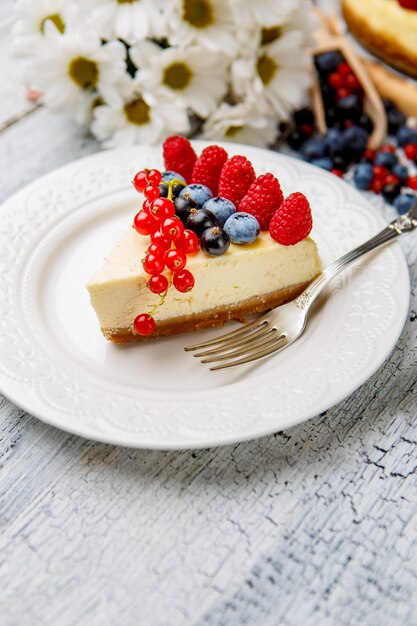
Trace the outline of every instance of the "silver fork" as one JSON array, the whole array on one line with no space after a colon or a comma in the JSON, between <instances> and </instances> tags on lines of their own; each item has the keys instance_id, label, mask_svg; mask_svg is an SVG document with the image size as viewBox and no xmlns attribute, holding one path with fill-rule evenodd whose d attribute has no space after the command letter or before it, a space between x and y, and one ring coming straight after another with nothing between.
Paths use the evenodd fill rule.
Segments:
<instances>
[{"instance_id":1,"label":"silver fork","mask_svg":"<svg viewBox=\"0 0 417 626\"><path fill-rule=\"evenodd\" d=\"M417 228L417 200L408 213L399 217L376 235L358 247L344 255L328 267L312 281L304 291L294 300L273 310L259 318L237 329L202 343L186 347L185 351L195 352L193 356L202 359L201 363L219 363L209 369L213 371L247 364L262 358L275 354L291 345L302 333L306 325L307 318L311 305L327 284L338 274L364 255L400 236Z\"/></svg>"}]
</instances>

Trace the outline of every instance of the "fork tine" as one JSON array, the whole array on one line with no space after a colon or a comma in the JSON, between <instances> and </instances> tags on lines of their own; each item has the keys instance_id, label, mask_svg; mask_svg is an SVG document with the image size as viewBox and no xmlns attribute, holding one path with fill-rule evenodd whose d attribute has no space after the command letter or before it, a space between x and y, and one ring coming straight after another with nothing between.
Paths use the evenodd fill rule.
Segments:
<instances>
[{"instance_id":1,"label":"fork tine","mask_svg":"<svg viewBox=\"0 0 417 626\"><path fill-rule=\"evenodd\" d=\"M251 329L257 326L264 325L268 323L261 318L253 321L233 331L226 333L208 341L197 344L190 346L184 348L185 351L191 351L204 348L218 344L223 342L223 341L237 337L238 335L245 334Z\"/></svg>"},{"instance_id":2,"label":"fork tine","mask_svg":"<svg viewBox=\"0 0 417 626\"><path fill-rule=\"evenodd\" d=\"M238 348L238 347L246 345L253 341L262 337L271 332L272 329L269 328L269 324L253 329L251 329L247 334L238 336L237 338L227 340L222 344L204 351L192 354L195 358L209 356L229 350Z\"/></svg>"},{"instance_id":3,"label":"fork tine","mask_svg":"<svg viewBox=\"0 0 417 626\"><path fill-rule=\"evenodd\" d=\"M216 371L233 367L241 365L244 365L262 358L271 355L280 351L284 349L289 346L291 342L286 341L281 338L269 347L262 350L257 350L243 358L231 361L231 362L221 364L210 368L210 371Z\"/></svg>"},{"instance_id":4,"label":"fork tine","mask_svg":"<svg viewBox=\"0 0 417 626\"><path fill-rule=\"evenodd\" d=\"M281 338L281 340L285 338L284 336L273 329L268 335L267 337L263 336L256 341L246 345L245 344L231 351L206 358L201 361L203 363L210 363L224 361L252 354L256 350L261 348L265 349L276 343L277 339Z\"/></svg>"}]
</instances>

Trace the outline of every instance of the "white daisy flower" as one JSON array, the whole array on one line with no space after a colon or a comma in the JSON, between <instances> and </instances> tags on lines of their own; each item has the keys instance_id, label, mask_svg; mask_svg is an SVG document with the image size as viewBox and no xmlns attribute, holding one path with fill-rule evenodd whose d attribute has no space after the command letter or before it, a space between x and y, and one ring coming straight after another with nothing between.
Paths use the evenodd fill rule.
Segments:
<instances>
[{"instance_id":1,"label":"white daisy flower","mask_svg":"<svg viewBox=\"0 0 417 626\"><path fill-rule=\"evenodd\" d=\"M231 105L223 102L218 108L207 120L203 128L203 138L211 140L222 140L259 146L262 147L273 144L278 134L278 126L276 118L267 115L258 108L256 101L252 99L235 105Z\"/></svg>"},{"instance_id":2,"label":"white daisy flower","mask_svg":"<svg viewBox=\"0 0 417 626\"><path fill-rule=\"evenodd\" d=\"M267 45L275 41L287 33L294 31L298 31L302 34L304 46L312 46L314 42L312 35L313 31L318 26L318 21L314 14L309 9L309 5L303 0L299 0L298 4L287 16L285 21L267 26L258 25L258 28L260 45Z\"/></svg>"},{"instance_id":3,"label":"white daisy flower","mask_svg":"<svg viewBox=\"0 0 417 626\"><path fill-rule=\"evenodd\" d=\"M208 53L206 49L195 46L191 46L185 49L172 47L164 49L150 42L142 42L130 50L130 55L133 61L139 69L137 76L143 87L144 91L153 94L155 98L162 98L184 109L190 109L202 118L206 118L216 107L226 93L228 86L228 62L224 55L214 52Z\"/></svg>"},{"instance_id":4,"label":"white daisy flower","mask_svg":"<svg viewBox=\"0 0 417 626\"><path fill-rule=\"evenodd\" d=\"M236 18L241 25L242 21L246 26L252 26L256 24L263 26L272 26L283 23L294 8L294 0L231 0L235 12Z\"/></svg>"},{"instance_id":5,"label":"white daisy flower","mask_svg":"<svg viewBox=\"0 0 417 626\"><path fill-rule=\"evenodd\" d=\"M167 23L169 31L169 42L183 47L192 44L200 45L210 50L217 51L221 50L225 54L232 56L236 54L239 45L237 24L229 2L222 0L174 0L167 17Z\"/></svg>"},{"instance_id":6,"label":"white daisy flower","mask_svg":"<svg viewBox=\"0 0 417 626\"><path fill-rule=\"evenodd\" d=\"M64 32L68 21L70 6L66 0L38 0L34 3L33 0L19 0L16 4L16 21L13 28L13 50L16 54L27 55L31 54L36 47L43 39L46 22L51 21L60 33Z\"/></svg>"},{"instance_id":7,"label":"white daisy flower","mask_svg":"<svg viewBox=\"0 0 417 626\"><path fill-rule=\"evenodd\" d=\"M163 9L164 3L160 0L100 0L97 7L93 12L93 16L100 34L106 39L119 38L125 41L129 44L133 44L148 37L155 36L162 36L166 35L164 25L165 23Z\"/></svg>"},{"instance_id":8,"label":"white daisy flower","mask_svg":"<svg viewBox=\"0 0 417 626\"><path fill-rule=\"evenodd\" d=\"M44 94L43 100L52 111L65 112L79 124L87 124L91 117L93 101L99 96L109 103L116 105L121 103L119 82L126 73L125 59L126 51L122 43L115 41L103 45L95 32L86 28L69 28L62 34L48 21L45 26L44 40L31 64L31 74L36 85Z\"/></svg>"},{"instance_id":9,"label":"white daisy flower","mask_svg":"<svg viewBox=\"0 0 417 626\"><path fill-rule=\"evenodd\" d=\"M144 143L148 144L155 143L163 139L173 132L178 133L187 133L190 129L188 117L184 110L166 102L153 100L149 95L144 94L141 90L137 80L129 80L129 85L124 94L123 101L120 106L102 105L94 109L94 120L91 127L92 132L100 141L104 141L104 147L114 147Z\"/></svg>"},{"instance_id":10,"label":"white daisy flower","mask_svg":"<svg viewBox=\"0 0 417 626\"><path fill-rule=\"evenodd\" d=\"M235 61L232 66L232 84L234 93L239 97L248 97L252 95L257 99L259 107L267 111L274 111L280 120L287 118L289 112L301 104L305 90L310 84L310 75L311 61L309 53L303 46L303 34L297 30L285 34L274 41L269 45L260 47L257 51L252 48L248 50L246 56Z\"/></svg>"}]
</instances>

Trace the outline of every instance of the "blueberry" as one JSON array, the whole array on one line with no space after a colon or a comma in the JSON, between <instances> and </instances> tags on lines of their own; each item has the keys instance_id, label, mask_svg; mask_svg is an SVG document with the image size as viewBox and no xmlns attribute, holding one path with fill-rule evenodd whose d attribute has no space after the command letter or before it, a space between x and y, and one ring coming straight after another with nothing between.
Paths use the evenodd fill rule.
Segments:
<instances>
[{"instance_id":1,"label":"blueberry","mask_svg":"<svg viewBox=\"0 0 417 626\"><path fill-rule=\"evenodd\" d=\"M185 194L194 201L200 209L208 199L209 200L213 195L209 188L204 185L198 184L190 184L182 189L180 193L180 197L184 196Z\"/></svg>"},{"instance_id":2,"label":"blueberry","mask_svg":"<svg viewBox=\"0 0 417 626\"><path fill-rule=\"evenodd\" d=\"M417 144L417 131L413 129L403 125L398 130L396 136L398 144L402 147L410 143Z\"/></svg>"},{"instance_id":3,"label":"blueberry","mask_svg":"<svg viewBox=\"0 0 417 626\"><path fill-rule=\"evenodd\" d=\"M260 226L257 219L253 216L245 212L237 212L228 218L224 226L224 230L228 235L232 243L239 244L245 244L252 243L259 236L260 230Z\"/></svg>"},{"instance_id":4,"label":"blueberry","mask_svg":"<svg viewBox=\"0 0 417 626\"><path fill-rule=\"evenodd\" d=\"M396 196L393 202L394 206L401 215L409 211L413 204L417 201L417 197L411 194L405 193Z\"/></svg>"},{"instance_id":5,"label":"blueberry","mask_svg":"<svg viewBox=\"0 0 417 626\"><path fill-rule=\"evenodd\" d=\"M190 214L191 208L196 208L194 203L191 199L183 197L177 197L174 201L175 212L182 222L185 224Z\"/></svg>"},{"instance_id":6,"label":"blueberry","mask_svg":"<svg viewBox=\"0 0 417 626\"><path fill-rule=\"evenodd\" d=\"M316 67L319 72L330 72L336 70L337 66L343 62L343 58L340 53L334 51L326 52L315 56L314 60Z\"/></svg>"},{"instance_id":7,"label":"blueberry","mask_svg":"<svg viewBox=\"0 0 417 626\"><path fill-rule=\"evenodd\" d=\"M305 142L301 149L301 151L306 160L310 161L310 160L323 157L325 154L325 148L326 150L325 142L323 138L311 138Z\"/></svg>"},{"instance_id":8,"label":"blueberry","mask_svg":"<svg viewBox=\"0 0 417 626\"><path fill-rule=\"evenodd\" d=\"M199 209L193 208L190 210L190 214L186 222L185 227L190 230L194 231L198 237L201 237L202 233L206 230L215 226L218 226L218 221L214 214L210 211L206 209Z\"/></svg>"},{"instance_id":9,"label":"blueberry","mask_svg":"<svg viewBox=\"0 0 417 626\"><path fill-rule=\"evenodd\" d=\"M328 157L322 157L320 158L313 159L309 162L314 165L321 168L329 171L333 169L333 161Z\"/></svg>"},{"instance_id":10,"label":"blueberry","mask_svg":"<svg viewBox=\"0 0 417 626\"><path fill-rule=\"evenodd\" d=\"M372 121L369 116L364 113L360 116L360 117L358 121L358 125L365 130L369 134L371 133L373 129L373 125Z\"/></svg>"},{"instance_id":11,"label":"blueberry","mask_svg":"<svg viewBox=\"0 0 417 626\"><path fill-rule=\"evenodd\" d=\"M214 226L203 231L200 240L200 249L206 254L210 256L220 256L227 252L230 245L230 239L226 232L220 226Z\"/></svg>"},{"instance_id":12,"label":"blueberry","mask_svg":"<svg viewBox=\"0 0 417 626\"><path fill-rule=\"evenodd\" d=\"M348 167L350 161L347 157L346 155L337 155L333 157L333 160L334 168L339 169L343 171Z\"/></svg>"},{"instance_id":13,"label":"blueberry","mask_svg":"<svg viewBox=\"0 0 417 626\"><path fill-rule=\"evenodd\" d=\"M162 181L165 182L169 182L172 180L176 179L181 181L185 183L186 185L186 181L184 177L176 172L172 171L164 171L162 174Z\"/></svg>"},{"instance_id":14,"label":"blueberry","mask_svg":"<svg viewBox=\"0 0 417 626\"><path fill-rule=\"evenodd\" d=\"M288 145L295 150L298 150L306 140L307 138L305 134L298 131L299 130L295 130L288 136L287 141Z\"/></svg>"},{"instance_id":15,"label":"blueberry","mask_svg":"<svg viewBox=\"0 0 417 626\"><path fill-rule=\"evenodd\" d=\"M175 172L171 171L166 171L162 173L162 181L158 187L159 187L161 197L167 197L169 189L167 183L175 179L182 181L185 184L183 185L178 184L173 187L173 194L176 198L180 193L182 189L186 184L186 182L183 176Z\"/></svg>"},{"instance_id":16,"label":"blueberry","mask_svg":"<svg viewBox=\"0 0 417 626\"><path fill-rule=\"evenodd\" d=\"M223 226L226 221L232 214L236 212L236 207L231 201L221 197L215 197L208 200L202 207L211 211L216 217L220 226Z\"/></svg>"},{"instance_id":17,"label":"blueberry","mask_svg":"<svg viewBox=\"0 0 417 626\"><path fill-rule=\"evenodd\" d=\"M351 154L354 158L358 158L363 151L366 147L368 139L368 135L365 130L357 126L353 126L344 130L344 139L347 152Z\"/></svg>"},{"instance_id":18,"label":"blueberry","mask_svg":"<svg viewBox=\"0 0 417 626\"><path fill-rule=\"evenodd\" d=\"M406 166L398 164L395 164L392 169L392 173L396 176L397 176L400 181L400 182L404 183L408 177L408 170Z\"/></svg>"},{"instance_id":19,"label":"blueberry","mask_svg":"<svg viewBox=\"0 0 417 626\"><path fill-rule=\"evenodd\" d=\"M330 128L327 133L324 139L326 149L326 153L332 156L342 153L345 143L343 133L339 130L335 128Z\"/></svg>"},{"instance_id":20,"label":"blueberry","mask_svg":"<svg viewBox=\"0 0 417 626\"><path fill-rule=\"evenodd\" d=\"M356 166L354 171L353 180L355 185L358 189L365 190L369 189L369 187L373 179L373 168L371 164L367 163L361 163Z\"/></svg>"},{"instance_id":21,"label":"blueberry","mask_svg":"<svg viewBox=\"0 0 417 626\"><path fill-rule=\"evenodd\" d=\"M378 152L375 157L375 165L382 166L386 167L386 168L390 169L398 163L398 158L395 153L387 152Z\"/></svg>"},{"instance_id":22,"label":"blueberry","mask_svg":"<svg viewBox=\"0 0 417 626\"><path fill-rule=\"evenodd\" d=\"M392 203L395 199L400 193L401 189L401 185L398 183L393 182L391 183L387 183L383 186L381 191L384 198L387 202Z\"/></svg>"},{"instance_id":23,"label":"blueberry","mask_svg":"<svg viewBox=\"0 0 417 626\"><path fill-rule=\"evenodd\" d=\"M338 102L335 108L337 121L351 120L357 122L360 118L362 114L362 108L361 103L357 95L349 95L342 99Z\"/></svg>"},{"instance_id":24,"label":"blueberry","mask_svg":"<svg viewBox=\"0 0 417 626\"><path fill-rule=\"evenodd\" d=\"M387 112L393 108L395 108L395 106L393 102L389 99L387 98L383 98L382 101L383 104L386 112Z\"/></svg>"},{"instance_id":25,"label":"blueberry","mask_svg":"<svg viewBox=\"0 0 417 626\"><path fill-rule=\"evenodd\" d=\"M404 125L406 121L406 116L399 110L395 108L390 108L387 113L388 129L389 134L393 135L396 134L400 126Z\"/></svg>"}]
</instances>

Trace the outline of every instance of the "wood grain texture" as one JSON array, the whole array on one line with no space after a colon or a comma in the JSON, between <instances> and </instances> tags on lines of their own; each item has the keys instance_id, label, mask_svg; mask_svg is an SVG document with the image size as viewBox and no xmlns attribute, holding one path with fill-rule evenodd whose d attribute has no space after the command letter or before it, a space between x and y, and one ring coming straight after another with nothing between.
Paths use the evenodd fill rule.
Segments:
<instances>
[{"instance_id":1,"label":"wood grain texture","mask_svg":"<svg viewBox=\"0 0 417 626\"><path fill-rule=\"evenodd\" d=\"M0 626L223 626L246 624L253 626L415 626L417 622L417 527L417 395L416 374L417 352L417 250L415 234L402 242L411 271L412 299L408 321L393 353L377 374L341 404L303 425L261 440L222 448L192 452L136 451L88 442L44 425L0 396ZM40 109L0 135L1 200L52 168L97 150L97 144L65 120ZM388 218L392 210L380 206Z\"/></svg>"}]
</instances>

